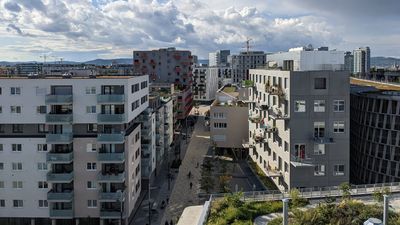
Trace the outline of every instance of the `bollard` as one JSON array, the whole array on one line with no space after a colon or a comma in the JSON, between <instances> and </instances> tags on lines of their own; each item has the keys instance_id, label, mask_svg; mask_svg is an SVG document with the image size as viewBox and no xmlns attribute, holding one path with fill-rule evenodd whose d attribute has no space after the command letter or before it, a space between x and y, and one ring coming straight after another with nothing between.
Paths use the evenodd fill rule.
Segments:
<instances>
[{"instance_id":1,"label":"bollard","mask_svg":"<svg viewBox=\"0 0 400 225\"><path fill-rule=\"evenodd\" d=\"M288 207L289 199L285 198L283 200L282 198L283 206L283 225L288 225Z\"/></svg>"},{"instance_id":2,"label":"bollard","mask_svg":"<svg viewBox=\"0 0 400 225\"><path fill-rule=\"evenodd\" d=\"M387 195L382 196L384 197L384 201L383 216L383 225L387 225L388 217L388 212L389 200L389 196Z\"/></svg>"}]
</instances>

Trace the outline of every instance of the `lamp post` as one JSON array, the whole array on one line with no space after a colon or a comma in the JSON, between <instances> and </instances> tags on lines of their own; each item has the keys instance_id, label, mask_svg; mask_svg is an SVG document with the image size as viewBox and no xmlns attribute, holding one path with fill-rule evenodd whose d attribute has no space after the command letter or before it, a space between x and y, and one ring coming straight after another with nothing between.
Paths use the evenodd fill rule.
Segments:
<instances>
[{"instance_id":1,"label":"lamp post","mask_svg":"<svg viewBox=\"0 0 400 225\"><path fill-rule=\"evenodd\" d=\"M123 215L123 206L124 198L122 190L117 190L117 192L116 192L118 197L117 202L118 203L120 204L120 225L122 225Z\"/></svg>"}]
</instances>

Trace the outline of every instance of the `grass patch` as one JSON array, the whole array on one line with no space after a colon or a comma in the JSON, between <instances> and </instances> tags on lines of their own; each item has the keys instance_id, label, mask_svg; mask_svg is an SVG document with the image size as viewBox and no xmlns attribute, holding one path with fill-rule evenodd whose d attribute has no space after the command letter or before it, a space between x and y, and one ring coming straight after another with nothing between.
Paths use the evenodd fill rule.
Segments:
<instances>
[{"instance_id":1,"label":"grass patch","mask_svg":"<svg viewBox=\"0 0 400 225\"><path fill-rule=\"evenodd\" d=\"M245 202L241 201L242 193L237 193L235 194L228 194L222 199L217 200L213 202L208 220L207 225L225 225L229 224L236 225L252 225L255 218L261 215L282 211L282 201L256 202Z\"/></svg>"},{"instance_id":2,"label":"grass patch","mask_svg":"<svg viewBox=\"0 0 400 225\"><path fill-rule=\"evenodd\" d=\"M222 90L226 93L231 93L236 91L236 87L226 87Z\"/></svg>"},{"instance_id":3,"label":"grass patch","mask_svg":"<svg viewBox=\"0 0 400 225\"><path fill-rule=\"evenodd\" d=\"M252 161L248 161L248 163L252 169L256 174L261 181L268 189L269 190L279 190L273 181L267 176L265 174L262 170L256 163Z\"/></svg>"}]
</instances>

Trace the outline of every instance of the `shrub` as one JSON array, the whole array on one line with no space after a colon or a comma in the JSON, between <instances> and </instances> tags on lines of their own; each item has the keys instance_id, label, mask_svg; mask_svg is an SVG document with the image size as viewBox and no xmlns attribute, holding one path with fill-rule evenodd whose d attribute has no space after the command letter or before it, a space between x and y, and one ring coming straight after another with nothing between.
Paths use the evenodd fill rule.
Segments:
<instances>
[{"instance_id":1,"label":"shrub","mask_svg":"<svg viewBox=\"0 0 400 225\"><path fill-rule=\"evenodd\" d=\"M308 204L309 203L308 199L306 199L300 196L300 191L297 189L295 188L290 191L291 205L292 208L302 207Z\"/></svg>"},{"instance_id":2,"label":"shrub","mask_svg":"<svg viewBox=\"0 0 400 225\"><path fill-rule=\"evenodd\" d=\"M282 225L283 223L283 218L281 217L277 217L279 218L276 218L272 220L269 222L268 221L268 225Z\"/></svg>"},{"instance_id":3,"label":"shrub","mask_svg":"<svg viewBox=\"0 0 400 225\"><path fill-rule=\"evenodd\" d=\"M351 195L350 190L350 184L347 182L340 184L339 189L341 190L342 194L342 198L345 199L350 199Z\"/></svg>"}]
</instances>

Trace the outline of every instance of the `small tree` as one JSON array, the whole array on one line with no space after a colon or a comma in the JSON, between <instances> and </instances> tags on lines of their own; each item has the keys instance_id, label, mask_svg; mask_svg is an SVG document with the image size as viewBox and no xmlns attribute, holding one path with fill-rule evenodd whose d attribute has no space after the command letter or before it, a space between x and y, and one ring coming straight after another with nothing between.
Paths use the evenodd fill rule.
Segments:
<instances>
[{"instance_id":1,"label":"small tree","mask_svg":"<svg viewBox=\"0 0 400 225\"><path fill-rule=\"evenodd\" d=\"M205 190L207 192L205 193L210 193L210 191L214 186L214 180L212 174L213 169L213 165L210 160L205 160L203 164L202 163L201 174L200 183L201 189Z\"/></svg>"},{"instance_id":2,"label":"small tree","mask_svg":"<svg viewBox=\"0 0 400 225\"><path fill-rule=\"evenodd\" d=\"M295 188L290 190L290 195L292 207L295 208L299 207L304 206L308 203L308 200L300 196L300 191L297 189Z\"/></svg>"},{"instance_id":3,"label":"small tree","mask_svg":"<svg viewBox=\"0 0 400 225\"><path fill-rule=\"evenodd\" d=\"M340 184L339 189L340 189L342 193L342 197L345 201L346 200L350 199L351 195L350 190L350 184L347 182Z\"/></svg>"},{"instance_id":4,"label":"small tree","mask_svg":"<svg viewBox=\"0 0 400 225\"><path fill-rule=\"evenodd\" d=\"M376 190L373 192L373 196L374 200L378 202L379 203L383 202L384 198L384 195L389 195L390 193L390 189L387 187L386 187L381 190Z\"/></svg>"},{"instance_id":5,"label":"small tree","mask_svg":"<svg viewBox=\"0 0 400 225\"><path fill-rule=\"evenodd\" d=\"M221 192L225 193L230 192L230 187L229 189L228 184L232 177L228 175L223 175L219 176L219 186L220 192Z\"/></svg>"}]
</instances>

